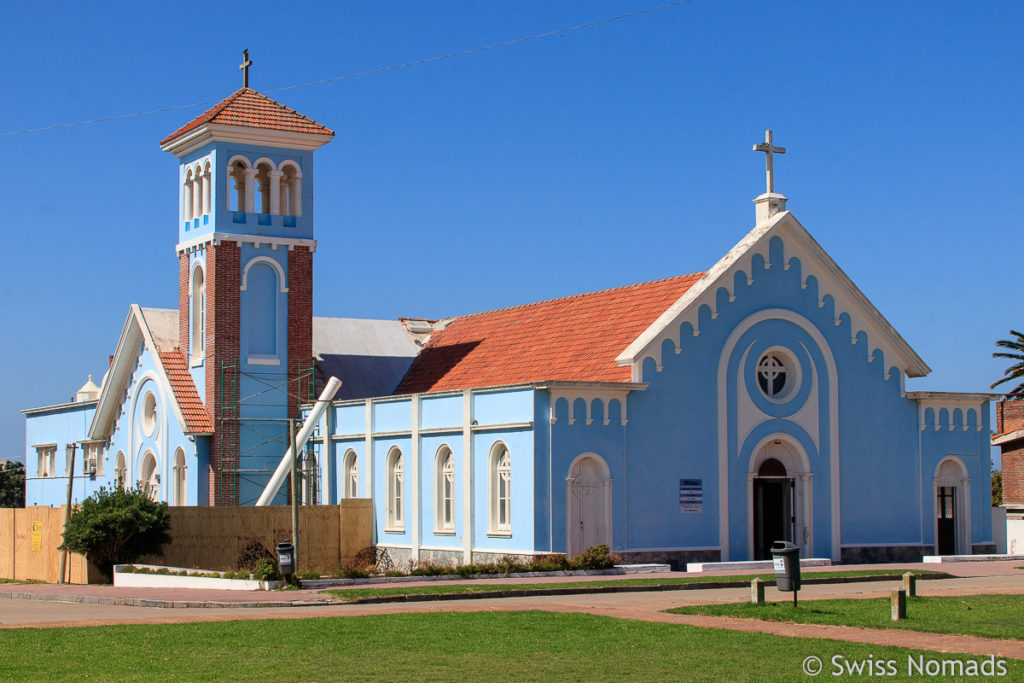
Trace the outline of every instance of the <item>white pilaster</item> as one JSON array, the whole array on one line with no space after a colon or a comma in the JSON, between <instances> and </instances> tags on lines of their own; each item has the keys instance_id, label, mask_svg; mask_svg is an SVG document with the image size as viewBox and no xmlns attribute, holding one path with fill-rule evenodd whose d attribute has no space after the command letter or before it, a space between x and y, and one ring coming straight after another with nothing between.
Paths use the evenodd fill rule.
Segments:
<instances>
[{"instance_id":1,"label":"white pilaster","mask_svg":"<svg viewBox=\"0 0 1024 683\"><path fill-rule=\"evenodd\" d=\"M407 516L411 526L411 558L413 562L418 562L420 558L421 534L421 512L419 503L421 482L419 423L419 408L420 398L417 393L411 396L411 428L410 467L409 478L412 482L412 486L407 486L410 506Z\"/></svg>"},{"instance_id":2,"label":"white pilaster","mask_svg":"<svg viewBox=\"0 0 1024 683\"><path fill-rule=\"evenodd\" d=\"M472 436L471 430L472 420L472 397L470 389L464 389L463 394L462 436L463 446L463 485L462 489L463 511L463 561L466 565L472 562L472 553L474 533L473 524L473 510L474 506L473 493L473 477Z\"/></svg>"}]
</instances>

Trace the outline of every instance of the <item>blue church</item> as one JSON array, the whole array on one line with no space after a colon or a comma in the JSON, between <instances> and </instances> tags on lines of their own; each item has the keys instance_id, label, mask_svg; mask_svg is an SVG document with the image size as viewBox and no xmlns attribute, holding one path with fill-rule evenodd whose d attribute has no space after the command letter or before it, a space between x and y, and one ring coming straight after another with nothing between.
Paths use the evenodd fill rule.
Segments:
<instances>
[{"instance_id":1,"label":"blue church","mask_svg":"<svg viewBox=\"0 0 1024 683\"><path fill-rule=\"evenodd\" d=\"M288 419L306 423L299 435L302 504L332 504L349 497L374 500L376 540L398 560L479 561L500 556L576 552L603 542L628 561L729 561L766 558L773 540L792 540L809 556L845 562L918 560L923 555L993 552L989 499L989 393L907 392L905 382L931 370L798 221L772 183L772 139L754 147L768 156L768 191L755 199L755 227L707 271L449 319L372 320L312 317L314 151L332 140L335 132L246 86L164 139L160 146L177 157L179 309L130 308L105 377L98 386L90 378L69 403L25 410L28 505L63 504L70 474L76 501L104 486L140 484L154 498L175 505L282 504L288 494L274 475L289 447Z\"/></svg>"}]
</instances>

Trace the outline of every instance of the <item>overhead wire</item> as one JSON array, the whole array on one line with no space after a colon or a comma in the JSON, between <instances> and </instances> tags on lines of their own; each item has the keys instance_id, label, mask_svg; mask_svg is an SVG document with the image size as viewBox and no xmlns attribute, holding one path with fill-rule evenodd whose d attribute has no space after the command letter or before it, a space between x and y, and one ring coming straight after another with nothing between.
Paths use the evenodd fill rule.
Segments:
<instances>
[{"instance_id":1,"label":"overhead wire","mask_svg":"<svg viewBox=\"0 0 1024 683\"><path fill-rule=\"evenodd\" d=\"M589 22L473 48L373 69L261 91L269 94L369 76L412 67L419 66L496 49L518 45L528 42L565 34L661 11L687 4L695 0L675 0L671 2ZM13 136L122 120L217 104L221 99L217 99L93 119L11 131L0 132L0 137Z\"/></svg>"}]
</instances>

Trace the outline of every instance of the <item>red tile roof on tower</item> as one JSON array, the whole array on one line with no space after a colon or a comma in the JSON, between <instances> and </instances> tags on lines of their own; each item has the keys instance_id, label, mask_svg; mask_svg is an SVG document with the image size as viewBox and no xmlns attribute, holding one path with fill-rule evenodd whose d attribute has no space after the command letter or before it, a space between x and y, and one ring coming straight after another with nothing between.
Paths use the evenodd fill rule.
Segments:
<instances>
[{"instance_id":1,"label":"red tile roof on tower","mask_svg":"<svg viewBox=\"0 0 1024 683\"><path fill-rule=\"evenodd\" d=\"M318 135L333 136L334 131L311 119L250 88L242 88L215 106L183 126L161 141L159 145L164 145L174 139L207 123L230 125Z\"/></svg>"},{"instance_id":2,"label":"red tile roof on tower","mask_svg":"<svg viewBox=\"0 0 1024 683\"><path fill-rule=\"evenodd\" d=\"M548 381L585 382L630 382L632 368L617 365L615 358L667 309L705 274L698 273L455 318L442 330L434 333L414 362L396 390L396 394L426 392Z\"/></svg>"},{"instance_id":3,"label":"red tile roof on tower","mask_svg":"<svg viewBox=\"0 0 1024 683\"><path fill-rule=\"evenodd\" d=\"M189 433L210 433L214 432L212 422L198 394L183 353L179 350L159 352L160 360L166 373L179 408L186 424L186 428Z\"/></svg>"}]
</instances>

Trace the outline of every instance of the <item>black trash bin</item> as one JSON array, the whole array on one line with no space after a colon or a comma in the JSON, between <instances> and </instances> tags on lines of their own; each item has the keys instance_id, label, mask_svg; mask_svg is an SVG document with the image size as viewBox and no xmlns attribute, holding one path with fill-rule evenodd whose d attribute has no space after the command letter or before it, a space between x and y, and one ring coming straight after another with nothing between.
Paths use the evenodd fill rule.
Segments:
<instances>
[{"instance_id":1,"label":"black trash bin","mask_svg":"<svg viewBox=\"0 0 1024 683\"><path fill-rule=\"evenodd\" d=\"M294 546L292 542L287 542L278 543L276 547L280 573L286 577L293 575L295 570L294 551Z\"/></svg>"},{"instance_id":2,"label":"black trash bin","mask_svg":"<svg viewBox=\"0 0 1024 683\"><path fill-rule=\"evenodd\" d=\"M801 581L799 556L800 548L796 545L787 541L775 541L770 549L773 557L773 566L778 590L784 592L795 592L799 590Z\"/></svg>"}]
</instances>

